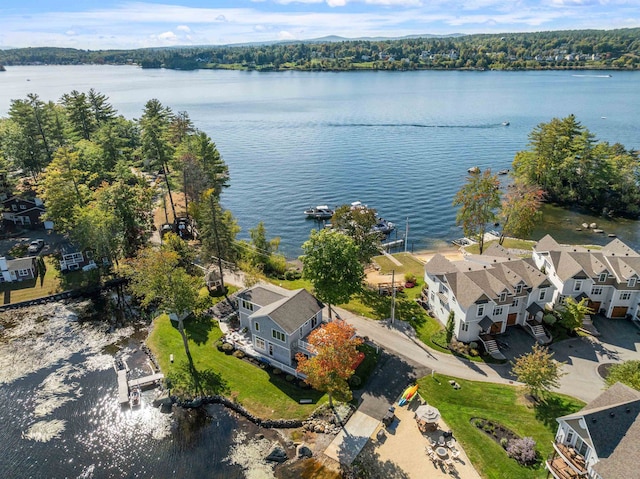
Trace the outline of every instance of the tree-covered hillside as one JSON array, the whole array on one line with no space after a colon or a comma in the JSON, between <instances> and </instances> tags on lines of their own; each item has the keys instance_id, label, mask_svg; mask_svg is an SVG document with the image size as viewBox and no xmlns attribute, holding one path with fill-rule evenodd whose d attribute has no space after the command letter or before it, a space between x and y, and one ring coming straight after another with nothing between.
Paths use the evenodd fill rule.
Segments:
<instances>
[{"instance_id":1,"label":"tree-covered hillside","mask_svg":"<svg viewBox=\"0 0 640 479\"><path fill-rule=\"evenodd\" d=\"M86 63L137 64L147 68L193 69L206 68L228 68L270 70L344 70L367 69L411 70L416 69L550 69L575 68L640 69L640 28L611 30L585 30L503 34L483 34L455 37L406 38L394 40L360 40L319 43L315 42L285 43L245 46L211 46L99 51L53 48L26 48L0 51L0 64L11 65L38 64L81 64Z\"/></svg>"}]
</instances>

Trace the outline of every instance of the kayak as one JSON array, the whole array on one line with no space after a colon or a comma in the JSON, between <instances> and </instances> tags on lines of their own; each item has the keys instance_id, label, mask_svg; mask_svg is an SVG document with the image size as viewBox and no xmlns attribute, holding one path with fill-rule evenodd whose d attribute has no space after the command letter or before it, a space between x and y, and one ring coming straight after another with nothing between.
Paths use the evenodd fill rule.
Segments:
<instances>
[{"instance_id":1,"label":"kayak","mask_svg":"<svg viewBox=\"0 0 640 479\"><path fill-rule=\"evenodd\" d=\"M414 397L417 392L418 388L417 384L407 388L404 392L399 401L399 406L402 406L407 403Z\"/></svg>"}]
</instances>

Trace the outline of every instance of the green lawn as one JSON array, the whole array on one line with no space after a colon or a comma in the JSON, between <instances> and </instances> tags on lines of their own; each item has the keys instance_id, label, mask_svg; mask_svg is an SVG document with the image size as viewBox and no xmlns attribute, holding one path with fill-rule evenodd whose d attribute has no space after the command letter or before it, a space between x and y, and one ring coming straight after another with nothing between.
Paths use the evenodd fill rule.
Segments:
<instances>
[{"instance_id":1,"label":"green lawn","mask_svg":"<svg viewBox=\"0 0 640 479\"><path fill-rule=\"evenodd\" d=\"M420 395L432 405L438 408L443 418L482 477L489 479L534 479L546 477L543 462L552 451L552 445L557 427L556 417L572 413L583 407L585 403L570 397L556 394L550 395L546 402L533 406L527 404L524 398L524 389L505 385L468 381L437 374L432 377L428 376L418 380ZM470 420L477 417L487 419L500 423L522 437L534 437L541 461L534 467L524 467L508 457L502 447L482 431L471 424ZM462 387L456 391L447 381L454 378Z\"/></svg>"},{"instance_id":2,"label":"green lawn","mask_svg":"<svg viewBox=\"0 0 640 479\"><path fill-rule=\"evenodd\" d=\"M281 419L302 419L308 417L319 404L326 402L326 396L310 389L302 389L284 379L284 375L272 375L269 371L217 350L215 343L222 336L222 332L213 320L185 320L185 328L189 341L189 347L195 368L204 388L209 394L218 393L233 398L254 414L264 418ZM175 392L186 389L193 391L192 380L181 336L166 314L155 319L153 329L146 342L158 360L163 373L172 380ZM299 399L313 399L313 404L299 404ZM170 363L170 354L174 354L174 363Z\"/></svg>"},{"instance_id":3,"label":"green lawn","mask_svg":"<svg viewBox=\"0 0 640 479\"><path fill-rule=\"evenodd\" d=\"M509 249L517 249L529 251L532 251L533 246L536 244L536 241L518 239L514 238L505 238L502 247ZM471 254L479 254L479 244L474 244L465 248L466 251ZM495 243L497 244L499 240L494 240L487 242L485 242L484 247L485 250L491 245Z\"/></svg>"}]
</instances>

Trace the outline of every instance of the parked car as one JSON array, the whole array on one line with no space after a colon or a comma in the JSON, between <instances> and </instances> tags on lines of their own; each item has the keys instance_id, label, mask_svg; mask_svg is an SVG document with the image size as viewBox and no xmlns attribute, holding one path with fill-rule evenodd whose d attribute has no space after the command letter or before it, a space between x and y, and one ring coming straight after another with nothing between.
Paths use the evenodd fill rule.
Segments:
<instances>
[{"instance_id":1,"label":"parked car","mask_svg":"<svg viewBox=\"0 0 640 479\"><path fill-rule=\"evenodd\" d=\"M44 240L40 239L31 242L26 250L30 253L38 253L44 246Z\"/></svg>"}]
</instances>

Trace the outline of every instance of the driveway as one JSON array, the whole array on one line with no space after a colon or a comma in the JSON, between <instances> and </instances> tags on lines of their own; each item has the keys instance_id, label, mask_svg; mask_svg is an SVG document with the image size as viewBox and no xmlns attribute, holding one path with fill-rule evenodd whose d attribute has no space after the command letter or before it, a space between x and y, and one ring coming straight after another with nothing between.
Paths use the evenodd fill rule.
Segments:
<instances>
[{"instance_id":1,"label":"driveway","mask_svg":"<svg viewBox=\"0 0 640 479\"><path fill-rule=\"evenodd\" d=\"M0 256L10 256L9 251L16 246L20 244L28 245L32 240L41 239L45 242L45 246L43 248L38 254L51 254L62 244L66 241L63 236L54 232L49 233L43 229L39 230L26 230L19 235L9 238L0 240Z\"/></svg>"}]
</instances>

